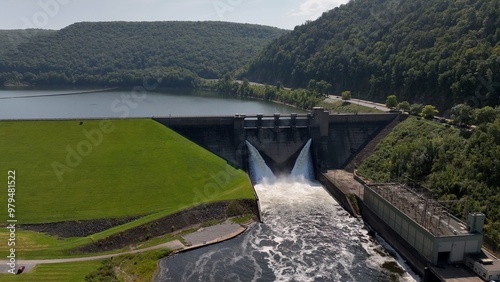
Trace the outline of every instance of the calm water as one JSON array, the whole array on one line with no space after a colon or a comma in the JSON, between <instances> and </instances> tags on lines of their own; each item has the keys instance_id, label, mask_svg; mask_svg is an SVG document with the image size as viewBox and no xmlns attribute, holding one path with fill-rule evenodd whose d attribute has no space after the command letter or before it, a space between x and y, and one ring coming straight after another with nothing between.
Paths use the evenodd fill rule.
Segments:
<instances>
[{"instance_id":1,"label":"calm water","mask_svg":"<svg viewBox=\"0 0 500 282\"><path fill-rule=\"evenodd\" d=\"M271 176L262 159L254 156L255 150L249 147L253 160L250 164L253 179L263 179L255 187L260 199L264 223L254 225L245 233L234 239L222 243L175 255L161 260L159 272L155 281L243 281L416 281L407 273L400 275L389 271L382 265L391 264L397 267L404 267L386 252L381 245L370 237L362 222L350 216L328 193L319 183L303 178L311 172L310 156L299 157L293 174L285 178L277 179Z\"/></svg>"},{"instance_id":2,"label":"calm water","mask_svg":"<svg viewBox=\"0 0 500 282\"><path fill-rule=\"evenodd\" d=\"M0 90L0 119L77 118L122 117L182 116L192 116L248 114L262 113L266 114L279 113L303 113L303 111L283 105L262 101L237 99L212 92L187 89L173 89L160 92L109 91L90 93L75 93L82 91L76 90Z\"/></svg>"}]
</instances>

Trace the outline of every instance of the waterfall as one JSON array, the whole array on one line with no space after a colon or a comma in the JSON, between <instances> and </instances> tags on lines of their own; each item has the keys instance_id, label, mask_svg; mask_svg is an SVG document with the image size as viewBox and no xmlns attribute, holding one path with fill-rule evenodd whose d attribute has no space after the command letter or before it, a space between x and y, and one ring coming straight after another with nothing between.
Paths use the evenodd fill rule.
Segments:
<instances>
[{"instance_id":1,"label":"waterfall","mask_svg":"<svg viewBox=\"0 0 500 282\"><path fill-rule=\"evenodd\" d=\"M291 175L276 179L257 150L248 142L250 174L254 183L254 187L259 199L265 224L255 224L239 237L221 243L162 259L158 281L166 282L175 281L416 281L407 274L399 274L398 263L377 244L363 227L363 222L349 215L319 183L312 180L313 172L310 151L311 141L308 141L300 153ZM393 273L385 266L389 261L395 269Z\"/></svg>"},{"instance_id":2,"label":"waterfall","mask_svg":"<svg viewBox=\"0 0 500 282\"><path fill-rule=\"evenodd\" d=\"M249 162L250 176L252 180L256 183L261 183L263 180L274 181L276 178L272 171L267 165L257 149L247 141L246 142L247 146L249 150L250 155Z\"/></svg>"},{"instance_id":3,"label":"waterfall","mask_svg":"<svg viewBox=\"0 0 500 282\"><path fill-rule=\"evenodd\" d=\"M257 149L247 141L246 141L250 154L249 162L250 168L250 174L251 178L255 183L259 183L266 179L272 181L276 180L275 176L271 170L267 165ZM312 142L311 138L304 146L296 160L295 164L291 172L290 176L295 179L314 180L314 170L312 161L312 157L310 153L310 147Z\"/></svg>"},{"instance_id":4,"label":"waterfall","mask_svg":"<svg viewBox=\"0 0 500 282\"><path fill-rule=\"evenodd\" d=\"M291 176L295 178L303 178L307 180L314 180L314 170L313 166L312 157L310 153L310 147L313 139L309 139L309 140L305 145L297 158L294 166L291 172Z\"/></svg>"}]
</instances>

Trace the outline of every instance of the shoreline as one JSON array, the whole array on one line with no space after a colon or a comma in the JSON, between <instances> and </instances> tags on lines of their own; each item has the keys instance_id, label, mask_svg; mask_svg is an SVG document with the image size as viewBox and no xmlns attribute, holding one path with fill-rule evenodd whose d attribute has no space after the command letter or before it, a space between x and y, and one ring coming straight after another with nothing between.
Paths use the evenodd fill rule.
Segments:
<instances>
[{"instance_id":1,"label":"shoreline","mask_svg":"<svg viewBox=\"0 0 500 282\"><path fill-rule=\"evenodd\" d=\"M158 249L167 248L173 250L169 256L215 244L232 239L242 234L251 226L256 223L254 219L244 224L229 223L234 227L230 232L222 234L211 239L200 243L198 242L192 245L187 246L178 240L171 241L154 246L141 249L137 249L124 252L96 256L75 258L53 259L23 260L16 260L16 269L22 266L26 267L23 273L27 273L33 270L39 264L54 264L61 263L80 262L107 259L122 255L131 254L135 254ZM207 232L214 232L213 229L217 229L222 226L227 225L229 221L223 222L206 228L202 228L192 233L205 233L201 236L208 236ZM7 274L8 269L6 260L0 260L0 274Z\"/></svg>"}]
</instances>

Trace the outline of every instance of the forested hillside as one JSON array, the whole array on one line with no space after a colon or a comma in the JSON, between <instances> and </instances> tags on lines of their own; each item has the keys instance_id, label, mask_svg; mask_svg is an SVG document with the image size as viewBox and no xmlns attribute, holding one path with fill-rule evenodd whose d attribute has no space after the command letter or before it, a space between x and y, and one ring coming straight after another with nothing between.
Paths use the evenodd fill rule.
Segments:
<instances>
[{"instance_id":1,"label":"forested hillside","mask_svg":"<svg viewBox=\"0 0 500 282\"><path fill-rule=\"evenodd\" d=\"M349 89L357 96L385 101L386 95L395 94L402 100L434 104L441 109L448 109L461 102L467 102L475 106L496 105L500 103L500 0L352 0L347 4L325 13L317 20L295 28L292 32L274 41L255 59L247 71L241 75L252 81L275 83L279 81L290 87L305 87L311 79L329 82L336 93Z\"/></svg>"},{"instance_id":2,"label":"forested hillside","mask_svg":"<svg viewBox=\"0 0 500 282\"><path fill-rule=\"evenodd\" d=\"M285 33L286 31L270 27L256 25L216 22L105 22L93 23L86 22L74 24L58 31L40 34L18 44L15 49L0 53L0 84L73 85L137 85L146 77L162 78L163 83L172 86L191 86L198 77L209 78L217 78L244 65L259 51L273 39Z\"/></svg>"},{"instance_id":3,"label":"forested hillside","mask_svg":"<svg viewBox=\"0 0 500 282\"><path fill-rule=\"evenodd\" d=\"M473 111L474 121L477 125L476 129L447 127L441 124L423 119L418 120L412 116L396 127L377 147L374 153L359 168L360 174L376 182L401 182L413 186L422 186L428 188L433 194L435 198L441 201L454 212L456 216L464 219L467 212L483 212L487 216L486 233L492 244L500 253L500 106L495 109L487 106Z\"/></svg>"},{"instance_id":4,"label":"forested hillside","mask_svg":"<svg viewBox=\"0 0 500 282\"><path fill-rule=\"evenodd\" d=\"M51 30L31 29L27 29L25 30L0 30L0 54L13 51L18 45L27 41L34 36L52 33L56 31Z\"/></svg>"}]
</instances>

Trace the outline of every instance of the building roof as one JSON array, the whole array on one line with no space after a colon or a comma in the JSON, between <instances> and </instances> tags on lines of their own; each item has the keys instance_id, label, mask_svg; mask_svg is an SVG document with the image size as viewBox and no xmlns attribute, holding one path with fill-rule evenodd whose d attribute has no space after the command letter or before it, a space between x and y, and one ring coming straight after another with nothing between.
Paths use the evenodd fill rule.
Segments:
<instances>
[{"instance_id":1,"label":"building roof","mask_svg":"<svg viewBox=\"0 0 500 282\"><path fill-rule=\"evenodd\" d=\"M368 187L375 191L379 195L432 234L437 237L464 235L470 234L466 224L449 213L443 205L437 201L425 196L425 193L413 190L401 184L384 183L382 184L369 184Z\"/></svg>"}]
</instances>

